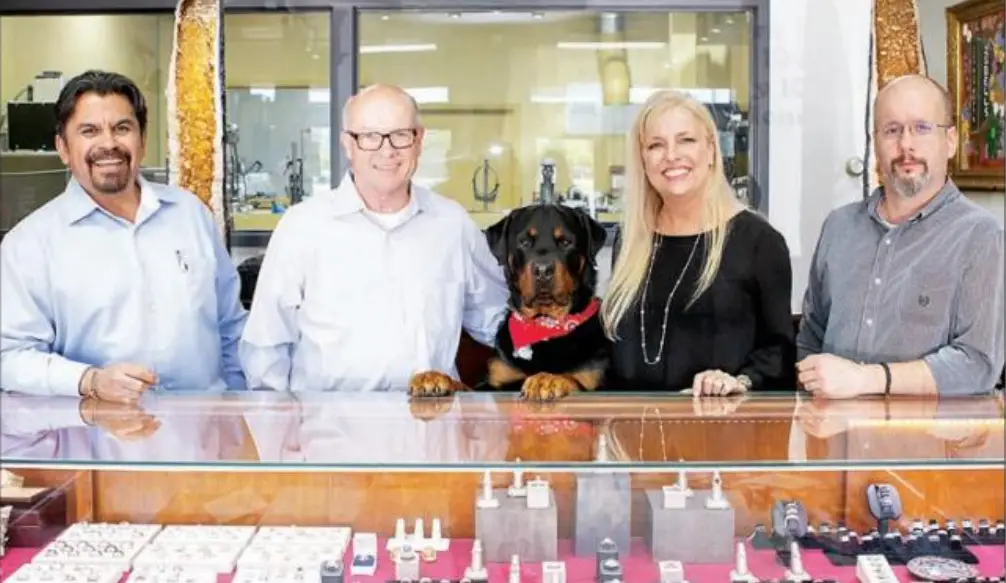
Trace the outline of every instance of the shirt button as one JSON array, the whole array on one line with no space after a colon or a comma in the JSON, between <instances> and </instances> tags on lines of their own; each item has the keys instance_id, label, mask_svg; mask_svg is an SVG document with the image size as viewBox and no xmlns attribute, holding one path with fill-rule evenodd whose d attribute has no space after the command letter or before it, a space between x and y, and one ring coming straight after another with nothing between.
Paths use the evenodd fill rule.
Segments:
<instances>
[{"instance_id":1,"label":"shirt button","mask_svg":"<svg viewBox=\"0 0 1006 583\"><path fill-rule=\"evenodd\" d=\"M871 318L867 318L865 322L867 326L871 326L873 325L873 321Z\"/></svg>"},{"instance_id":2,"label":"shirt button","mask_svg":"<svg viewBox=\"0 0 1006 583\"><path fill-rule=\"evenodd\" d=\"M885 238L884 243L889 246L890 244L891 246L891 239L889 238Z\"/></svg>"},{"instance_id":3,"label":"shirt button","mask_svg":"<svg viewBox=\"0 0 1006 583\"><path fill-rule=\"evenodd\" d=\"M875 278L874 283L879 286L881 283L881 279L879 278Z\"/></svg>"}]
</instances>

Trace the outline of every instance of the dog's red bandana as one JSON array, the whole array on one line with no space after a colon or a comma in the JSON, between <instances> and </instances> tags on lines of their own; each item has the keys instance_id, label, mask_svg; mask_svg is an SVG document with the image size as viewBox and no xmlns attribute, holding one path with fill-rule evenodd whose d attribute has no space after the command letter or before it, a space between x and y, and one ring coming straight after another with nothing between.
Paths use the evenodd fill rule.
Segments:
<instances>
[{"instance_id":1,"label":"dog's red bandana","mask_svg":"<svg viewBox=\"0 0 1006 583\"><path fill-rule=\"evenodd\" d=\"M595 297L584 311L576 314L570 314L558 319L547 317L525 318L515 312L511 314L508 323L508 327L515 351L519 351L536 343L560 337L570 332L596 314L600 306L600 301Z\"/></svg>"}]
</instances>

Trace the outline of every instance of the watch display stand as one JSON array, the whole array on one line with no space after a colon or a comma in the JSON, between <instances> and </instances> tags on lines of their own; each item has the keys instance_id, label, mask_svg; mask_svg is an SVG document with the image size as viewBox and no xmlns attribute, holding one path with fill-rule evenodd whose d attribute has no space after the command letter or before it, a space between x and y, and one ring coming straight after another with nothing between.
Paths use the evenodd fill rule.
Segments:
<instances>
[{"instance_id":1,"label":"watch display stand","mask_svg":"<svg viewBox=\"0 0 1006 583\"><path fill-rule=\"evenodd\" d=\"M558 522L554 491L549 487L549 503L547 508L537 509L528 508L526 498L521 496L509 496L507 488L493 489L493 495L499 503L497 507L480 507L477 502L480 496L476 496L475 514L476 522L476 537L482 541L484 561L508 563L514 555L519 555L522 561L531 562L554 561L558 559Z\"/></svg>"},{"instance_id":2,"label":"watch display stand","mask_svg":"<svg viewBox=\"0 0 1006 583\"><path fill-rule=\"evenodd\" d=\"M722 499L727 500L727 508L708 508L706 503L713 495L711 490L698 490L686 500L685 508L664 508L662 490L647 490L646 527L644 534L647 546L655 561L680 561L684 563L713 564L728 564L734 561L735 510L724 494Z\"/></svg>"},{"instance_id":3,"label":"watch display stand","mask_svg":"<svg viewBox=\"0 0 1006 583\"><path fill-rule=\"evenodd\" d=\"M628 549L630 544L631 526L631 476L627 473L615 473L600 472L576 474L575 533L575 554L579 556L592 555L603 540L610 539L621 549Z\"/></svg>"}]
</instances>

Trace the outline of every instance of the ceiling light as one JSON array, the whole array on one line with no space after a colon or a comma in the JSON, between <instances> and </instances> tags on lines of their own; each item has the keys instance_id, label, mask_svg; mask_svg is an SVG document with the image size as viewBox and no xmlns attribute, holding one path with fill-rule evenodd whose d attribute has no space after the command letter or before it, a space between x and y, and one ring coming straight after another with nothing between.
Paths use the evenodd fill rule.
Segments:
<instances>
[{"instance_id":1,"label":"ceiling light","mask_svg":"<svg viewBox=\"0 0 1006 583\"><path fill-rule=\"evenodd\" d=\"M390 53L413 52L428 52L437 50L437 44L389 44L387 45L360 45L359 50L360 54Z\"/></svg>"},{"instance_id":2,"label":"ceiling light","mask_svg":"<svg viewBox=\"0 0 1006 583\"><path fill-rule=\"evenodd\" d=\"M630 41L624 42L613 42L592 41L588 42L557 42L557 49L576 50L606 50L629 49L661 49L666 47L666 43L662 42L634 42Z\"/></svg>"}]
</instances>

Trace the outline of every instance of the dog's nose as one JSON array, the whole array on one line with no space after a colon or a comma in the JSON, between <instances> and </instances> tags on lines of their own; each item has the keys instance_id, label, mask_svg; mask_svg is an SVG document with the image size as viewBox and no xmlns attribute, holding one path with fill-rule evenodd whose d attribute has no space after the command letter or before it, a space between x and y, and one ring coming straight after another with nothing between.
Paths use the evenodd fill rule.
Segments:
<instances>
[{"instance_id":1,"label":"dog's nose","mask_svg":"<svg viewBox=\"0 0 1006 583\"><path fill-rule=\"evenodd\" d=\"M532 264L533 274L537 280L550 280L554 276L555 270L554 264L550 262L548 263L536 263L538 262Z\"/></svg>"}]
</instances>

